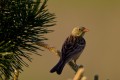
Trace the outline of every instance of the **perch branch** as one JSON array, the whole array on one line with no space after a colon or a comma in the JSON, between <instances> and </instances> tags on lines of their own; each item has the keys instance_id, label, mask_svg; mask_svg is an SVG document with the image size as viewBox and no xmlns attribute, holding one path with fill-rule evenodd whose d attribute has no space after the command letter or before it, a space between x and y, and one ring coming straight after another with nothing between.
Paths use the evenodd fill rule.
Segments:
<instances>
[{"instance_id":1,"label":"perch branch","mask_svg":"<svg viewBox=\"0 0 120 80\"><path fill-rule=\"evenodd\" d=\"M78 64L73 64L75 63L71 61L67 64L76 72L76 75L75 75L73 80L86 80L86 77L83 77L84 69L84 68L81 64L81 66L76 65ZM61 54L61 53L58 49L57 51L54 47L48 46L50 45L43 43L39 42L35 44L37 44L37 45L47 49L51 52L59 56L60 58Z\"/></svg>"},{"instance_id":2,"label":"perch branch","mask_svg":"<svg viewBox=\"0 0 120 80\"><path fill-rule=\"evenodd\" d=\"M39 43L35 43L38 45L49 50L51 52L57 55L57 56L61 56L61 52L58 50L57 50L53 47L49 46L49 45L44 43L38 42ZM76 72L77 72L80 66L79 66L73 62L71 61L68 63L71 68ZM82 65L81 64L81 66L82 66Z\"/></svg>"}]
</instances>

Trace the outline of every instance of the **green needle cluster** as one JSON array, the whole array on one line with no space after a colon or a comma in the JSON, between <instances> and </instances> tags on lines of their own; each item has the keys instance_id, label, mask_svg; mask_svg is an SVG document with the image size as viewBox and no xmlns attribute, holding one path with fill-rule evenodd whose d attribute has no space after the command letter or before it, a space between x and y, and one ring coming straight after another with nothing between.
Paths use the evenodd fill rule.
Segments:
<instances>
[{"instance_id":1,"label":"green needle cluster","mask_svg":"<svg viewBox=\"0 0 120 80\"><path fill-rule=\"evenodd\" d=\"M28 64L22 59L24 58L29 59L27 60L31 61L31 58L29 54L28 54L29 52L38 54L37 53L36 49L40 49L40 46L39 46L34 43L38 42L42 42L48 38L44 37L44 33L45 34L53 31L47 28L55 25L55 20L54 22L55 16L55 14L49 12L47 8L46 10L46 6L47 0L0 0L0 68L1 78L5 77L9 79L13 76L14 69L18 69L22 70L22 67L23 65L28 66Z\"/></svg>"}]
</instances>

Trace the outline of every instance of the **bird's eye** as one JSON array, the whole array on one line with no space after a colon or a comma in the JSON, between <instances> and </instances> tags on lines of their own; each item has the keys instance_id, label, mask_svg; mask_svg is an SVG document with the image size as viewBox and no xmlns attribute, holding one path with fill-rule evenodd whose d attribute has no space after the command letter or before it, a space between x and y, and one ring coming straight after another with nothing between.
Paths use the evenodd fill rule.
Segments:
<instances>
[{"instance_id":1,"label":"bird's eye","mask_svg":"<svg viewBox=\"0 0 120 80\"><path fill-rule=\"evenodd\" d=\"M78 30L81 31L81 29Z\"/></svg>"}]
</instances>

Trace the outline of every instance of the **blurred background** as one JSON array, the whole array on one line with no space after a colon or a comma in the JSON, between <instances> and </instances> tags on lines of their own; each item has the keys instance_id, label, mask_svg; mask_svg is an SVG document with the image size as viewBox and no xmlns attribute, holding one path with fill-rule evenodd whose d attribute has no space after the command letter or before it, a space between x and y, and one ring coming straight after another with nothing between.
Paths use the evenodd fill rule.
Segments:
<instances>
[{"instance_id":1,"label":"blurred background","mask_svg":"<svg viewBox=\"0 0 120 80\"><path fill-rule=\"evenodd\" d=\"M71 35L71 31L74 27L79 26L83 26L89 29L90 31L86 33L84 37L85 37L87 44L85 49L83 53L77 61L78 64L80 64L84 65L85 69L85 76L87 76L88 80L93 80L94 75L98 74L100 78L100 80L108 80L106 79L113 80L120 80L120 75L119 77L120 71L120 44L120 17L120 1L118 0L49 0L47 4L47 9L48 7L49 11L55 13L57 18L56 19L57 22L55 26L50 28L50 29L54 30L54 32L44 35L49 39L46 43L54 47L59 50L60 50L63 43L67 36ZM24 67L24 71L20 74L20 80L68 80L73 78L75 73L74 72L68 65L66 65L61 75L58 75L55 73L52 74L48 71L58 62L59 58L47 50L45 48L44 51L37 51L43 56L32 55L33 61L28 63L30 66L28 68Z\"/></svg>"}]
</instances>

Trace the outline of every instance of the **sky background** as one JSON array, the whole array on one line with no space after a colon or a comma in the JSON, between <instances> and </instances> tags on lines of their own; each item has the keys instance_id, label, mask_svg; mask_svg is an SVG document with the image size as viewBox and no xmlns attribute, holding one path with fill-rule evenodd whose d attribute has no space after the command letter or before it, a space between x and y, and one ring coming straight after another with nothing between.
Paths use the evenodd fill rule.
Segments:
<instances>
[{"instance_id":1,"label":"sky background","mask_svg":"<svg viewBox=\"0 0 120 80\"><path fill-rule=\"evenodd\" d=\"M80 64L84 65L85 69L85 76L87 76L88 80L93 80L94 75L98 74L100 78L100 80L108 80L106 79L113 80L120 80L120 30L120 1L118 0L49 0L47 4L47 8L48 8L50 12L55 13L57 18L55 20L57 21L55 26L54 26L49 29L56 30L53 32L45 35L49 40L44 42L50 45L57 48L59 50L60 50L63 43L67 36L68 37L71 33L71 31L74 27L79 26L83 26L89 29L90 31L86 33L84 37L85 37L87 44L83 53L77 61L78 64ZM38 51L42 56L33 55L31 56L33 59L32 63L27 61L30 66L28 68L24 67L24 71L20 74L20 80L68 80L73 78L75 73L74 72L68 65L66 65L61 75L57 75L56 73L51 74L50 72L49 74L50 69L58 62L59 58L45 49L44 50L46 51Z\"/></svg>"}]
</instances>

